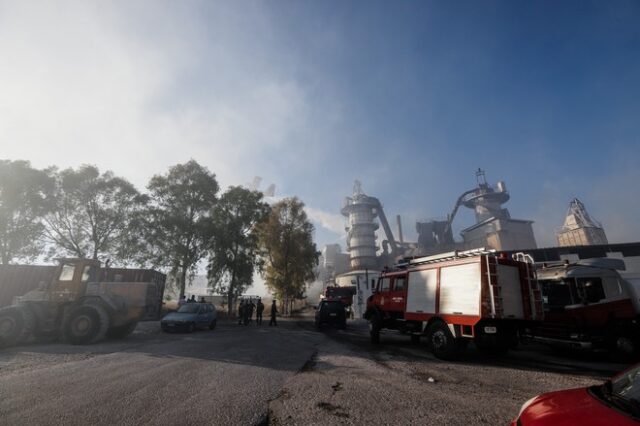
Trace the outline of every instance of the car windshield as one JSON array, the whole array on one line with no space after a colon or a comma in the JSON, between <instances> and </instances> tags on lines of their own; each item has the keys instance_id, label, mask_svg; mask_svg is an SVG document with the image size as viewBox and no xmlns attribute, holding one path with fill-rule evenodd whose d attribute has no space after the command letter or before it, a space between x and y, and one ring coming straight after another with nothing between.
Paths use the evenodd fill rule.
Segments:
<instances>
[{"instance_id":1,"label":"car windshield","mask_svg":"<svg viewBox=\"0 0 640 426\"><path fill-rule=\"evenodd\" d=\"M601 386L592 388L595 395L605 400L619 409L624 411L639 419L640 417L640 365L623 373L619 376L606 382Z\"/></svg>"},{"instance_id":2,"label":"car windshield","mask_svg":"<svg viewBox=\"0 0 640 426\"><path fill-rule=\"evenodd\" d=\"M612 394L634 402L640 405L640 365L622 374L611 381L611 390Z\"/></svg>"},{"instance_id":3,"label":"car windshield","mask_svg":"<svg viewBox=\"0 0 640 426\"><path fill-rule=\"evenodd\" d=\"M199 310L200 306L199 304L195 304L191 303L193 304L186 304L180 307L177 312L180 313L197 313Z\"/></svg>"}]
</instances>

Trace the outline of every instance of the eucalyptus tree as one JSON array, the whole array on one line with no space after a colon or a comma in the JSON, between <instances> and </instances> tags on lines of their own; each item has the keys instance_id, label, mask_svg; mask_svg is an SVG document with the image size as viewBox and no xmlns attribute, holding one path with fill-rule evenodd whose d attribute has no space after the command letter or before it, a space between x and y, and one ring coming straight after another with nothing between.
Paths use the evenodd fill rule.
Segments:
<instances>
[{"instance_id":1,"label":"eucalyptus tree","mask_svg":"<svg viewBox=\"0 0 640 426\"><path fill-rule=\"evenodd\" d=\"M302 297L307 283L315 278L314 270L318 263L319 253L313 240L314 226L309 220L305 212L303 204L297 197L282 200L273 205L269 217L260 225L259 237L263 258L266 264L263 273L267 287L278 297L285 299Z\"/></svg>"},{"instance_id":2,"label":"eucalyptus tree","mask_svg":"<svg viewBox=\"0 0 640 426\"><path fill-rule=\"evenodd\" d=\"M149 245L153 264L169 268L171 274L176 278L180 293L180 297L184 295L188 275L195 272L198 264L207 253L207 245L212 235L211 214L217 203L218 184L214 174L193 159L186 163L172 166L166 174L152 177L147 187L151 201L145 217L145 238Z\"/></svg>"},{"instance_id":3,"label":"eucalyptus tree","mask_svg":"<svg viewBox=\"0 0 640 426\"><path fill-rule=\"evenodd\" d=\"M67 255L98 260L113 259L127 264L130 253L129 236L133 233L139 233L139 229L135 229L135 219L145 207L148 197L139 193L133 185L125 179L114 175L111 171L101 173L97 167L92 165L84 165L75 170L71 168L55 173L55 182L50 211L45 217L45 236L50 249L50 255Z\"/></svg>"},{"instance_id":4,"label":"eucalyptus tree","mask_svg":"<svg viewBox=\"0 0 640 426\"><path fill-rule=\"evenodd\" d=\"M209 258L207 269L209 285L217 292L226 296L227 300L228 313L232 314L233 301L252 284L254 272L261 269L261 259L259 255L259 248L258 225L265 220L270 210L269 205L263 201L263 195L257 191L253 191L240 187L230 187L221 197L213 211L212 218L212 237L209 242L208 247Z\"/></svg>"},{"instance_id":5,"label":"eucalyptus tree","mask_svg":"<svg viewBox=\"0 0 640 426\"><path fill-rule=\"evenodd\" d=\"M20 260L33 260L42 254L44 246L42 237L44 230L43 219L51 205L50 203L53 191L54 183L50 170L39 170L32 168L29 162L23 161L0 160L0 263L5 264Z\"/></svg>"}]
</instances>

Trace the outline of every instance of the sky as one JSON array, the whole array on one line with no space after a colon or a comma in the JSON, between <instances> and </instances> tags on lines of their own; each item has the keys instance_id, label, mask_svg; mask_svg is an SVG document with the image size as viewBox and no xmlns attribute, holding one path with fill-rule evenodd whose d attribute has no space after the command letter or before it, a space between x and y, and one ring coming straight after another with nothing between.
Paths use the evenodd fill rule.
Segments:
<instances>
[{"instance_id":1,"label":"sky","mask_svg":"<svg viewBox=\"0 0 640 426\"><path fill-rule=\"evenodd\" d=\"M255 175L263 177L262 185L276 184L276 196L299 196L315 223L317 245L345 242L340 206L358 178L367 194L381 199L388 217L402 214L405 239L416 240L415 221L446 216L461 193L475 186L475 169L483 167L491 184L503 179L512 196L507 206L515 218L533 220L538 246L554 246L554 232L562 223L570 199L579 197L592 215L603 224L611 242L640 241L640 167L640 3L633 1L324 1L53 1L0 1L0 159L29 159L35 167L74 167L89 163L127 178L143 191L151 175L165 173L171 165L195 159L215 173L222 187L251 183ZM473 214L464 208L456 219L455 232L473 223Z\"/></svg>"}]
</instances>

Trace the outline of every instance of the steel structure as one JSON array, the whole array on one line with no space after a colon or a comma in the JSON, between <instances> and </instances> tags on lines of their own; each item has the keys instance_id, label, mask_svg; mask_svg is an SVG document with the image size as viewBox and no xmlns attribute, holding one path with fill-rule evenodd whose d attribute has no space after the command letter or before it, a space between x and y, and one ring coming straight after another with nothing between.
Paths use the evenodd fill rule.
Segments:
<instances>
[{"instance_id":1,"label":"steel structure","mask_svg":"<svg viewBox=\"0 0 640 426\"><path fill-rule=\"evenodd\" d=\"M584 205L578 198L574 198L570 203L564 222L563 226L557 231L556 236L559 246L594 245L609 244L603 228L601 224L592 218L588 213Z\"/></svg>"},{"instance_id":2,"label":"steel structure","mask_svg":"<svg viewBox=\"0 0 640 426\"><path fill-rule=\"evenodd\" d=\"M348 218L347 233L347 251L349 252L351 269L375 269L379 267L379 261L377 256L376 231L379 227L376 218L380 221L388 240L383 241L383 247L390 247L391 256L398 254L398 247L379 200L376 198L365 195L360 182L356 180L354 184L353 195L345 198L341 213Z\"/></svg>"}]
</instances>

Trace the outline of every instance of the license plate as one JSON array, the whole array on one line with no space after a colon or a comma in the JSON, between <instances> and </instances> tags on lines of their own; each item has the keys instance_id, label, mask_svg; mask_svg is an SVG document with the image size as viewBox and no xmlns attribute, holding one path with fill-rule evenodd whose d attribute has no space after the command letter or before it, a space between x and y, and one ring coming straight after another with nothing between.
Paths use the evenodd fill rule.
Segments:
<instances>
[{"instance_id":1,"label":"license plate","mask_svg":"<svg viewBox=\"0 0 640 426\"><path fill-rule=\"evenodd\" d=\"M337 317L337 313L330 313L329 316L335 317L336 315Z\"/></svg>"}]
</instances>

